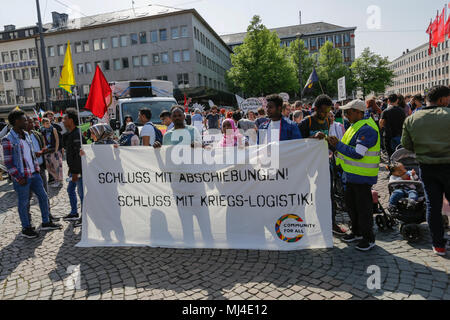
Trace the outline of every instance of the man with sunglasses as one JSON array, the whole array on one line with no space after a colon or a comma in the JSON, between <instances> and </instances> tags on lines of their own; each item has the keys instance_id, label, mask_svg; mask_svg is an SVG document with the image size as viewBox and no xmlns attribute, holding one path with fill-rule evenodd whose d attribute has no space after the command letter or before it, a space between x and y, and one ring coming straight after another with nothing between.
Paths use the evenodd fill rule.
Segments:
<instances>
[{"instance_id":1,"label":"man with sunglasses","mask_svg":"<svg viewBox=\"0 0 450 320\"><path fill-rule=\"evenodd\" d=\"M352 223L352 233L344 237L344 241L349 243L359 241L356 249L363 251L368 251L375 247L375 236L373 232L373 223L372 186L377 183L380 163L380 135L378 127L372 118L364 119L364 115L367 107L363 101L359 100L355 100L340 108L344 111L345 118L352 124L340 142L335 136L327 139L330 145L336 148L337 152L337 165L341 166L344 172L344 178L346 182L346 187L345 200Z\"/></svg>"}]
</instances>

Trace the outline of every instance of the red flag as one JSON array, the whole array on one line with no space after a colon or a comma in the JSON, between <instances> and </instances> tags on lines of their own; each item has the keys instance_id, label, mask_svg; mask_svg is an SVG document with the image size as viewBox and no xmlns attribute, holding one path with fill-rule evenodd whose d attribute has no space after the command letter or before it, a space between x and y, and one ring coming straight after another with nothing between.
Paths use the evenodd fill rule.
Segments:
<instances>
[{"instance_id":1,"label":"red flag","mask_svg":"<svg viewBox=\"0 0 450 320\"><path fill-rule=\"evenodd\" d=\"M187 102L187 98L185 93L184 95L184 106L186 106Z\"/></svg>"},{"instance_id":2,"label":"red flag","mask_svg":"<svg viewBox=\"0 0 450 320\"><path fill-rule=\"evenodd\" d=\"M90 110L95 116L99 118L103 118L108 108L112 102L112 91L109 84L106 79L99 66L97 66L95 74L92 82L90 91L88 99L86 104L85 109Z\"/></svg>"},{"instance_id":3,"label":"red flag","mask_svg":"<svg viewBox=\"0 0 450 320\"><path fill-rule=\"evenodd\" d=\"M445 27L445 33L450 39L450 18L447 18L447 21ZM448 5L449 9L450 7L450 2Z\"/></svg>"},{"instance_id":4,"label":"red flag","mask_svg":"<svg viewBox=\"0 0 450 320\"><path fill-rule=\"evenodd\" d=\"M437 47L438 45L438 33L439 21L439 17L438 15L432 25L432 45L433 47Z\"/></svg>"},{"instance_id":5,"label":"red flag","mask_svg":"<svg viewBox=\"0 0 450 320\"><path fill-rule=\"evenodd\" d=\"M442 11L442 12L439 19L438 30L438 43L446 42L445 41L445 24L446 12L445 7Z\"/></svg>"},{"instance_id":6,"label":"red flag","mask_svg":"<svg viewBox=\"0 0 450 320\"><path fill-rule=\"evenodd\" d=\"M429 36L429 44L428 55L431 55L432 53L432 26L433 24L431 20L429 26L426 31L426 32Z\"/></svg>"},{"instance_id":7,"label":"red flag","mask_svg":"<svg viewBox=\"0 0 450 320\"><path fill-rule=\"evenodd\" d=\"M63 117L63 113L61 109L60 113L61 117Z\"/></svg>"}]
</instances>

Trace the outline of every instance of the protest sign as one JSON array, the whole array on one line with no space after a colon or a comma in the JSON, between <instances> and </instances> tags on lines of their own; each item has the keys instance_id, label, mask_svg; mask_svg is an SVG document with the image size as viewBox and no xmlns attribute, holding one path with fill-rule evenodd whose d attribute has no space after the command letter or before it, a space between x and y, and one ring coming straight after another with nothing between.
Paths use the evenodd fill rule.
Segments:
<instances>
[{"instance_id":1,"label":"protest sign","mask_svg":"<svg viewBox=\"0 0 450 320\"><path fill-rule=\"evenodd\" d=\"M268 146L255 146L245 149L245 164L222 164L221 160L237 150L233 148L216 149L209 155L208 164L179 164L180 153L173 147L164 147L158 150L139 147L115 148L107 145L82 146L86 154L83 158L83 181L85 188L82 237L79 247L126 246L140 246L182 248L251 249L260 250L295 250L317 248L329 248L333 246L328 151L326 142L307 139L277 143L270 146L279 148L279 164L275 167L262 165L261 151ZM206 151L200 148L199 152L204 158Z\"/></svg>"},{"instance_id":2,"label":"protest sign","mask_svg":"<svg viewBox=\"0 0 450 320\"><path fill-rule=\"evenodd\" d=\"M260 99L256 98L249 98L240 104L240 109L245 112L253 111L255 112L260 108L264 105L263 104Z\"/></svg>"},{"instance_id":3,"label":"protest sign","mask_svg":"<svg viewBox=\"0 0 450 320\"><path fill-rule=\"evenodd\" d=\"M281 93L279 94L281 98L282 96L283 101L285 102L289 102L290 97L289 94L285 93Z\"/></svg>"}]
</instances>

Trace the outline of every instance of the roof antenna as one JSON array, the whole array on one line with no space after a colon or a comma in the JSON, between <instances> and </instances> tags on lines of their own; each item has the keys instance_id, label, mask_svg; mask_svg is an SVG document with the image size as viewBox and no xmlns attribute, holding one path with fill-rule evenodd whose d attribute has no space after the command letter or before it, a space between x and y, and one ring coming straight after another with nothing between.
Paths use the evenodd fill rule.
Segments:
<instances>
[{"instance_id":1,"label":"roof antenna","mask_svg":"<svg viewBox=\"0 0 450 320\"><path fill-rule=\"evenodd\" d=\"M303 12L299 11L299 25L302 25L302 13Z\"/></svg>"},{"instance_id":2,"label":"roof antenna","mask_svg":"<svg viewBox=\"0 0 450 320\"><path fill-rule=\"evenodd\" d=\"M136 17L135 6L135 2L136 1L132 0L132 9L135 17Z\"/></svg>"}]
</instances>

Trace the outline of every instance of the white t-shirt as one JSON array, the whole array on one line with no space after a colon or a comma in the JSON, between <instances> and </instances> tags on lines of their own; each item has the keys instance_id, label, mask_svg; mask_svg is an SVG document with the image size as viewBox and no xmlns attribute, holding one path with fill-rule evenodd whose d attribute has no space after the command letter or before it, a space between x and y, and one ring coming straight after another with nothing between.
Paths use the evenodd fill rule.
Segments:
<instances>
[{"instance_id":1,"label":"white t-shirt","mask_svg":"<svg viewBox=\"0 0 450 320\"><path fill-rule=\"evenodd\" d=\"M31 153L32 151L30 148L29 144L24 140L21 139L20 141L21 145L23 148L23 152L25 160L32 173L34 173L35 172L35 168L33 158Z\"/></svg>"},{"instance_id":2,"label":"white t-shirt","mask_svg":"<svg viewBox=\"0 0 450 320\"><path fill-rule=\"evenodd\" d=\"M279 142L280 140L280 136L281 120L279 121L271 121L271 122L268 128L268 142L270 143L275 142ZM272 133L273 130L273 135Z\"/></svg>"},{"instance_id":3,"label":"white t-shirt","mask_svg":"<svg viewBox=\"0 0 450 320\"><path fill-rule=\"evenodd\" d=\"M141 138L146 137L150 137L150 146L153 146L155 143L156 139L156 135L155 130L153 126L147 123L142 129L140 134Z\"/></svg>"}]
</instances>

